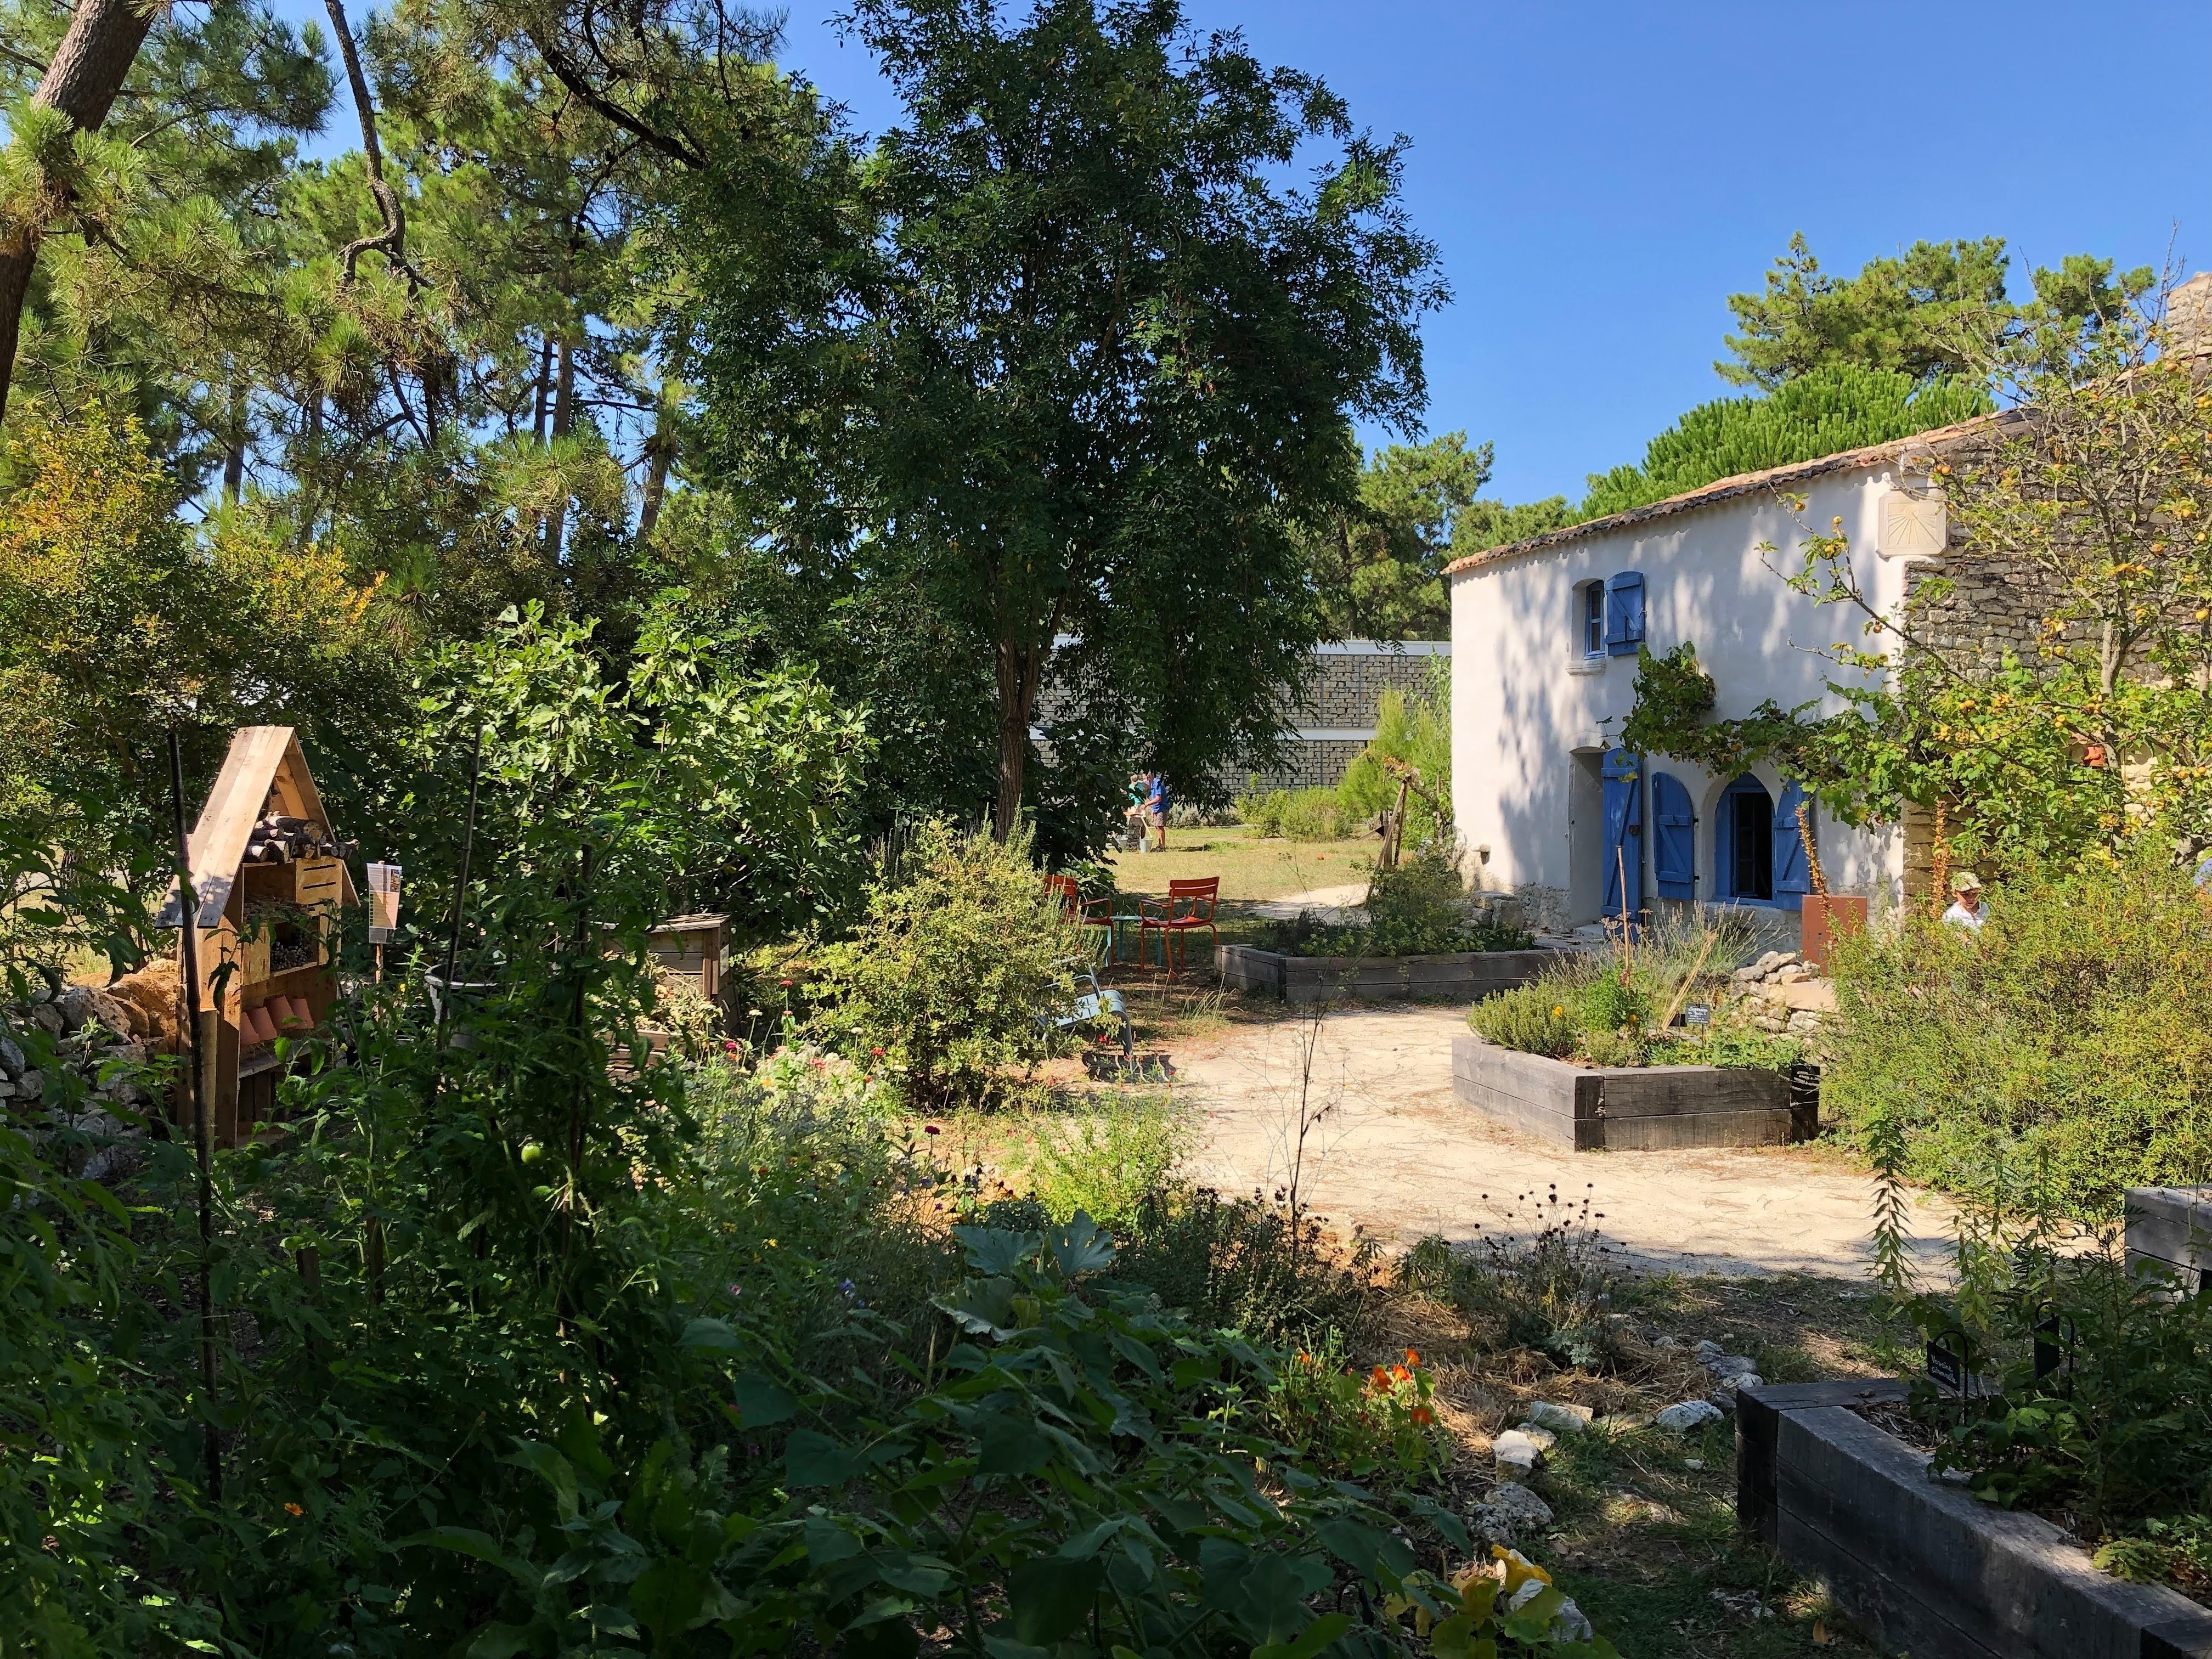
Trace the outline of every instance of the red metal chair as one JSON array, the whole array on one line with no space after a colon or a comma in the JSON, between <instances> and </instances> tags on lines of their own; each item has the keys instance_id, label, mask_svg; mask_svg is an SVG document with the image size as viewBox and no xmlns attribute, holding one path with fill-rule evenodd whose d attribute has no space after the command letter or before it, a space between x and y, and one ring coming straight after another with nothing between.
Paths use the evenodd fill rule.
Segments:
<instances>
[{"instance_id":1,"label":"red metal chair","mask_svg":"<svg viewBox=\"0 0 2212 1659\"><path fill-rule=\"evenodd\" d=\"M1115 958L1115 925L1120 919L1112 915L1112 899L1084 900L1075 878L1061 873L1047 873L1044 878L1047 892L1059 901L1067 919L1086 927L1097 927L1109 928L1109 965Z\"/></svg>"},{"instance_id":2,"label":"red metal chair","mask_svg":"<svg viewBox=\"0 0 2212 1659\"><path fill-rule=\"evenodd\" d=\"M1141 899L1138 962L1144 961L1146 938L1157 932L1161 937L1162 961L1172 980L1181 963L1181 935L1204 927L1218 951L1218 939L1216 915L1219 878L1170 881L1167 899Z\"/></svg>"}]
</instances>

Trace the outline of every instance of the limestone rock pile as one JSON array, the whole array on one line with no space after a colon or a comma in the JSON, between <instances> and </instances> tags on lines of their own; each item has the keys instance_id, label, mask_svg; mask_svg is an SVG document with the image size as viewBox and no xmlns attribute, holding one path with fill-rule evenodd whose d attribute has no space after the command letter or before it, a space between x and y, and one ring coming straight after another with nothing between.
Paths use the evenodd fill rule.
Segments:
<instances>
[{"instance_id":1,"label":"limestone rock pile","mask_svg":"<svg viewBox=\"0 0 2212 1659\"><path fill-rule=\"evenodd\" d=\"M157 963L106 988L70 985L57 992L42 987L25 1002L0 1006L0 1112L13 1117L39 1139L68 1128L84 1137L76 1173L101 1179L133 1164L147 1128L116 1114L142 1112L153 1103L143 1077L149 1061L174 1048L181 1023L175 1008L179 979L173 963Z\"/></svg>"},{"instance_id":2,"label":"limestone rock pile","mask_svg":"<svg viewBox=\"0 0 2212 1659\"><path fill-rule=\"evenodd\" d=\"M1826 1014L1835 1006L1833 983L1794 951L1772 951L1731 974L1727 995L1741 1002L1747 1022L1759 1030L1807 1039L1817 1036Z\"/></svg>"}]
</instances>

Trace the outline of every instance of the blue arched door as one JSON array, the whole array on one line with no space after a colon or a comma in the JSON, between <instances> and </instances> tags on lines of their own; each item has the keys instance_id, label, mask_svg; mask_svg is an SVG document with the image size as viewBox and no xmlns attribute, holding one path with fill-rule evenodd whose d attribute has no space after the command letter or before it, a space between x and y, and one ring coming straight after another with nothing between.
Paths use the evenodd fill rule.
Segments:
<instances>
[{"instance_id":1,"label":"blue arched door","mask_svg":"<svg viewBox=\"0 0 2212 1659\"><path fill-rule=\"evenodd\" d=\"M1604 916L1634 921L1643 906L1643 884L1641 757L1618 749L1605 755L1601 774L1601 799L1604 831L1603 844Z\"/></svg>"}]
</instances>

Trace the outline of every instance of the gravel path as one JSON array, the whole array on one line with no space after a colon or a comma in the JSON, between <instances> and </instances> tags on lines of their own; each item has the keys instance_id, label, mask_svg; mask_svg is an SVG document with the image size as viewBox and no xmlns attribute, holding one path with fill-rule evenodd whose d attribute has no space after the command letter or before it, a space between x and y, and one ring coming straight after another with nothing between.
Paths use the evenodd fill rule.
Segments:
<instances>
[{"instance_id":1,"label":"gravel path","mask_svg":"<svg viewBox=\"0 0 2212 1659\"><path fill-rule=\"evenodd\" d=\"M1815 1147L1575 1154L1499 1127L1452 1098L1449 1042L1464 1020L1458 1007L1340 1011L1322 1024L1306 1098L1329 1109L1307 1137L1302 1183L1312 1208L1346 1231L1353 1225L1404 1243L1433 1232L1460 1243L1500 1232L1525 1233L1532 1205L1554 1187L1565 1205L1591 1199L1604 1236L1638 1266L1661 1271L1747 1273L1796 1270L1862 1278L1869 1259L1871 1181L1835 1153ZM1305 1022L1291 1018L1237 1027L1219 1037L1177 1047L1178 1089L1193 1092L1206 1109L1207 1136L1191 1172L1229 1194L1283 1186L1291 1168ZM1917 1209L1916 1243L1932 1269L1948 1251L1950 1212L1933 1199Z\"/></svg>"}]
</instances>

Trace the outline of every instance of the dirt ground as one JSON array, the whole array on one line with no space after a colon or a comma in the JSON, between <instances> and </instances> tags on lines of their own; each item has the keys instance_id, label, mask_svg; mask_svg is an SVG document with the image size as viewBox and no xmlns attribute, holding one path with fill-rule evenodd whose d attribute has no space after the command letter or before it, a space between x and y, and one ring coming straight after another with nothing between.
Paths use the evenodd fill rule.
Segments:
<instances>
[{"instance_id":1,"label":"dirt ground","mask_svg":"<svg viewBox=\"0 0 2212 1659\"><path fill-rule=\"evenodd\" d=\"M1173 1045L1177 1088L1204 1109L1206 1138L1188 1173L1224 1193L1273 1192L1297 1178L1300 1200L1347 1234L1353 1227L1406 1244L1432 1232L1458 1243L1533 1231L1549 1194L1577 1209L1587 1199L1601 1232L1635 1267L1683 1274L1806 1273L1862 1279L1869 1259L1871 1182L1865 1173L1821 1146L1589 1154L1565 1151L1499 1127L1453 1100L1449 1044L1464 1023L1462 1007L1419 1005L1338 1010L1321 1023L1310 1066L1305 1063L1305 1019L1226 1020ZM1915 1243L1931 1273L1939 1270L1951 1219L1941 1200L1923 1200L1916 1210ZM1296 1131L1302 1100L1310 1127L1300 1151Z\"/></svg>"}]
</instances>

